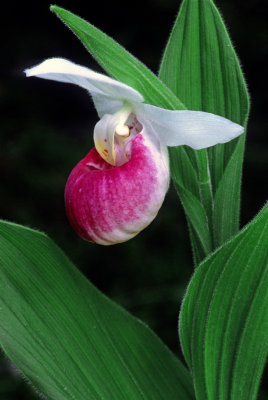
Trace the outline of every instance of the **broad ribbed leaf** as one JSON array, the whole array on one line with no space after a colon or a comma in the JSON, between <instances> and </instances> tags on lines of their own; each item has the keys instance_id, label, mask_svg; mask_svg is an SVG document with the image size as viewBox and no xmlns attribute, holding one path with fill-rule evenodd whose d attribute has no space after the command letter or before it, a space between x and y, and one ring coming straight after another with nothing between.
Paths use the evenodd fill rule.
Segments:
<instances>
[{"instance_id":1,"label":"broad ribbed leaf","mask_svg":"<svg viewBox=\"0 0 268 400\"><path fill-rule=\"evenodd\" d=\"M237 235L221 247L201 264L196 271L189 285L182 307L180 315L180 334L182 346L187 362L192 371L195 384L197 400L252 400L256 399L259 384L268 350L268 204L259 215Z\"/></svg>"},{"instance_id":2,"label":"broad ribbed leaf","mask_svg":"<svg viewBox=\"0 0 268 400\"><path fill-rule=\"evenodd\" d=\"M0 226L0 345L9 357L31 383L42 393L50 399L61 400L118 399L172 399L179 398L185 400L193 399L191 379L185 368L165 346L146 326L104 296L76 269L62 252L46 235L21 226L1 221Z\"/></svg>"},{"instance_id":3,"label":"broad ribbed leaf","mask_svg":"<svg viewBox=\"0 0 268 400\"><path fill-rule=\"evenodd\" d=\"M167 44L158 75L189 109L205 111L220 115L245 126L249 108L249 101L245 84L239 63L222 20L215 6L211 0L184 0ZM201 202L207 215L211 236L213 231L217 233L211 240L215 248L237 232L239 224L240 194L240 185L244 146L244 136L223 145L217 145L207 150L194 151L188 149L188 154L197 167L200 186L200 196L196 198ZM177 176L181 170L175 171L175 165L173 174L179 194L181 183ZM200 249L200 243L195 241L192 246ZM191 237L196 237L197 226L191 226L195 233ZM191 222L191 214L186 210L187 217ZM209 169L206 180L203 173ZM226 219L226 210L230 211ZM173 158L174 153L170 153Z\"/></svg>"}]
</instances>

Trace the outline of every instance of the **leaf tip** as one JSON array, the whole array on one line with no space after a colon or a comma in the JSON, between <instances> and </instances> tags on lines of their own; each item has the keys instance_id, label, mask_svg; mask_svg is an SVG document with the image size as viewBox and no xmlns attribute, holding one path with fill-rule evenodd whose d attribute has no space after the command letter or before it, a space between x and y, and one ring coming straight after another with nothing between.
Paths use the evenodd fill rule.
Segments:
<instances>
[{"instance_id":1,"label":"leaf tip","mask_svg":"<svg viewBox=\"0 0 268 400\"><path fill-rule=\"evenodd\" d=\"M51 12L57 13L57 12L59 9L60 8L56 5L50 5L50 8L49 8Z\"/></svg>"}]
</instances>

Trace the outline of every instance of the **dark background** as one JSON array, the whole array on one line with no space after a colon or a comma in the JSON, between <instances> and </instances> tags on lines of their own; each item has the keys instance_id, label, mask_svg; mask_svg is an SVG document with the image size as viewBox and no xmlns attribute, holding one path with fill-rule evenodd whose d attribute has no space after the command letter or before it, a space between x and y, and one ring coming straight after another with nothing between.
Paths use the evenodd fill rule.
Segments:
<instances>
[{"instance_id":1,"label":"dark background","mask_svg":"<svg viewBox=\"0 0 268 400\"><path fill-rule=\"evenodd\" d=\"M92 145L92 130L98 118L87 93L78 87L32 78L26 80L22 71L50 57L61 56L96 70L101 70L77 39L50 11L48 1L13 1L1 6L0 125L0 217L36 228L49 234L79 268L101 290L151 326L168 345L181 359L177 331L178 310L183 293L193 271L192 258L185 218L172 185L157 218L145 231L127 243L110 247L104 247L84 242L72 231L65 216L63 198L64 186L70 170L89 150ZM218 0L217 4L226 22L237 52L240 58L249 88L252 103L247 140L242 187L242 201L241 220L242 226L253 218L265 201L265 174L267 147L267 126L266 103L267 91L264 87L267 71L266 59L267 51L267 14L264 0L252 0L244 1ZM110 35L157 73L159 62L180 3L176 0L140 0L129 2L119 0L90 2L61 0L57 5L64 7L86 19ZM3 356L0 360L0 400L19 400L36 398L34 393L21 379ZM261 399L268 399L268 393L263 383Z\"/></svg>"}]
</instances>

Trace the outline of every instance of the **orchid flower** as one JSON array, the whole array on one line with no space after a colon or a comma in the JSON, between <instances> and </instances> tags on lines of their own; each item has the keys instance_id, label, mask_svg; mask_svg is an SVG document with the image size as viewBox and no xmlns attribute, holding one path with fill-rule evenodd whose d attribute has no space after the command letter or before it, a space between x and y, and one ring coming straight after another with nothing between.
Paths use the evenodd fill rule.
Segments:
<instances>
[{"instance_id":1,"label":"orchid flower","mask_svg":"<svg viewBox=\"0 0 268 400\"><path fill-rule=\"evenodd\" d=\"M67 181L65 192L65 202L67 215L73 228L83 239L106 245L123 242L133 237L151 223L162 204L169 185L169 164L167 146L187 145L196 150L227 142L243 133L243 127L220 116L205 112L184 110L168 110L144 103L143 95L133 88L109 77L61 58L53 58L25 71L28 77L32 76L75 84L85 88L91 95L100 119L94 127L94 139L95 147L74 167Z\"/></svg>"}]
</instances>

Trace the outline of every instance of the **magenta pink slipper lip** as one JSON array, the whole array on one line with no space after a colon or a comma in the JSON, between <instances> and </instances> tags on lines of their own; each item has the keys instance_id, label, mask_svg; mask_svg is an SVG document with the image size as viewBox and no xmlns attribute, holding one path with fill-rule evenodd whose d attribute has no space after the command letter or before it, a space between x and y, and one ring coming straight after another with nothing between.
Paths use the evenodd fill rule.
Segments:
<instances>
[{"instance_id":1,"label":"magenta pink slipper lip","mask_svg":"<svg viewBox=\"0 0 268 400\"><path fill-rule=\"evenodd\" d=\"M169 179L168 163L163 154L154 154L157 150L139 133L132 141L132 155L129 161L120 166L112 166L103 160L94 147L87 156L74 167L67 181L65 192L65 201L67 216L73 228L83 239L105 245L109 245L126 241L137 235L143 229L150 224L157 214L163 202L168 187Z\"/></svg>"}]
</instances>

